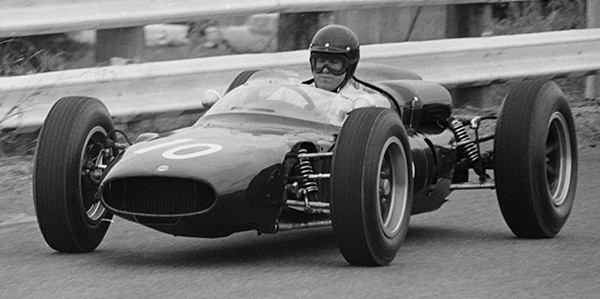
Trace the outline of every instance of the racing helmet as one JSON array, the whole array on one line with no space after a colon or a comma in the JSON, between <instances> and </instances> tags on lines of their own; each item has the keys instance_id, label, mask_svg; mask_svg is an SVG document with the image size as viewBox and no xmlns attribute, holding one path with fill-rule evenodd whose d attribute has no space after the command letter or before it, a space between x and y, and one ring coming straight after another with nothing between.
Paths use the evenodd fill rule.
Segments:
<instances>
[{"instance_id":1,"label":"racing helmet","mask_svg":"<svg viewBox=\"0 0 600 299\"><path fill-rule=\"evenodd\" d=\"M346 73L345 79L340 86L344 86L345 84L354 74L360 58L359 43L357 36L352 30L345 26L333 24L320 29L314 36L309 47L310 51L310 57L311 69L319 74L326 66L330 72L336 75ZM325 63L317 63L318 61L331 60L327 58L332 58L339 59L339 64L334 65Z\"/></svg>"}]
</instances>

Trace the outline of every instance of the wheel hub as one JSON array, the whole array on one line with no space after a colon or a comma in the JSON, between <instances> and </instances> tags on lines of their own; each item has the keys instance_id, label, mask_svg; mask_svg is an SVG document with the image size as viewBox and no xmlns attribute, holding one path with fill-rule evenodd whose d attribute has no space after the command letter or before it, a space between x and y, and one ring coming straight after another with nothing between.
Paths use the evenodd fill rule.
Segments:
<instances>
[{"instance_id":1,"label":"wheel hub","mask_svg":"<svg viewBox=\"0 0 600 299\"><path fill-rule=\"evenodd\" d=\"M102 146L108 133L101 127L94 127L89 133L86 139L87 146L85 147L81 157L81 164L82 169L80 179L80 185L82 189L81 199L83 204L84 212L88 221L93 224L101 221L105 214L106 210L99 200L95 195L97 189L100 182L99 178L102 176L103 170L96 167L102 154L103 146Z\"/></svg>"},{"instance_id":2,"label":"wheel hub","mask_svg":"<svg viewBox=\"0 0 600 299\"><path fill-rule=\"evenodd\" d=\"M564 203L567 197L568 190L572 170L571 151L569 141L570 137L566 120L561 113L555 112L550 118L546 148L546 156L545 160L547 185L548 191L554 205L558 207Z\"/></svg>"},{"instance_id":3,"label":"wheel hub","mask_svg":"<svg viewBox=\"0 0 600 299\"><path fill-rule=\"evenodd\" d=\"M380 222L384 233L389 237L391 237L398 233L402 222L408 196L408 177L407 170L406 155L400 142L397 138L390 138L387 142L380 158L380 169L378 181L378 193Z\"/></svg>"},{"instance_id":4,"label":"wheel hub","mask_svg":"<svg viewBox=\"0 0 600 299\"><path fill-rule=\"evenodd\" d=\"M384 177L382 173L382 178L380 183L380 187L379 189L381 196L385 197L389 196L389 195L391 191L391 183L389 179Z\"/></svg>"}]
</instances>

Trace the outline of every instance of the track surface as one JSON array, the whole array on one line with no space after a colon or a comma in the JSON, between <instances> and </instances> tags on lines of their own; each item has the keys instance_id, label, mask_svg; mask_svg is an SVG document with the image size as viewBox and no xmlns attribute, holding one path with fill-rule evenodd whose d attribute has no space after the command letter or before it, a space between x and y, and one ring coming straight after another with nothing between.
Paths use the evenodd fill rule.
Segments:
<instances>
[{"instance_id":1,"label":"track surface","mask_svg":"<svg viewBox=\"0 0 600 299\"><path fill-rule=\"evenodd\" d=\"M32 216L13 223L0 223L0 298L230 298L422 298L596 298L600 292L600 206L599 198L600 149L580 150L579 183L575 207L567 224L556 238L541 240L521 240L514 237L502 219L493 191L462 191L453 193L448 203L438 211L413 217L405 243L397 258L390 266L375 268L353 267L346 264L336 247L331 229L305 230L258 236L254 233L243 233L220 239L197 239L172 237L117 218L100 247L94 253L76 255L56 253L47 247Z\"/></svg>"}]
</instances>

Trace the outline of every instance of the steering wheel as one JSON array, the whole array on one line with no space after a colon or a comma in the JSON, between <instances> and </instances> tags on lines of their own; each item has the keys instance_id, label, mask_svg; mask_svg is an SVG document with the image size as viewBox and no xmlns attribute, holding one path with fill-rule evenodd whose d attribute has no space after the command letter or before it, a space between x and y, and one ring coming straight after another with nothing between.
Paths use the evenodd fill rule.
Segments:
<instances>
[{"instance_id":1,"label":"steering wheel","mask_svg":"<svg viewBox=\"0 0 600 299\"><path fill-rule=\"evenodd\" d=\"M289 88L295 91L302 96L302 97L307 103L303 108L308 111L311 111L316 108L316 106L314 102L310 96L302 89L298 87L294 86L286 86Z\"/></svg>"}]
</instances>

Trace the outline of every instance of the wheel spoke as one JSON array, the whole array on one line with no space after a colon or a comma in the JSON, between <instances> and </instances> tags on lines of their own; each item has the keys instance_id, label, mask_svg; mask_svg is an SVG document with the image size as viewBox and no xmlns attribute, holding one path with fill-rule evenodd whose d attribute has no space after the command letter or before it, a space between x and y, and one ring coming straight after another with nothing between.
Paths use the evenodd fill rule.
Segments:
<instances>
[{"instance_id":1,"label":"wheel spoke","mask_svg":"<svg viewBox=\"0 0 600 299\"><path fill-rule=\"evenodd\" d=\"M389 197L393 190L392 191L391 181L392 169L391 169L389 153L386 153L383 163L381 168L379 182L380 180L379 189L379 201L381 212L381 216L384 223L386 222L389 215L391 202Z\"/></svg>"},{"instance_id":2,"label":"wheel spoke","mask_svg":"<svg viewBox=\"0 0 600 299\"><path fill-rule=\"evenodd\" d=\"M100 177L102 171L98 172L96 165L104 147L106 133L102 128L97 128L89 134L87 141L88 144L85 148L82 154L81 171L81 197L83 208L85 209L88 220L93 223L100 221L106 211L98 199L94 196L99 186L99 180L95 177Z\"/></svg>"}]
</instances>

